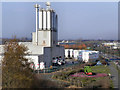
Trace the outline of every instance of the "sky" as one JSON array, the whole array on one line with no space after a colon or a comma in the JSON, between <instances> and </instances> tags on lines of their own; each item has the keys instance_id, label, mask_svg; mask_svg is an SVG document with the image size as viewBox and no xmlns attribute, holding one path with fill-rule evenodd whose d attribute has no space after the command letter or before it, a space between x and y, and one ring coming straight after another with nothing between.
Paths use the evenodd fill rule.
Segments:
<instances>
[{"instance_id":1,"label":"sky","mask_svg":"<svg viewBox=\"0 0 120 90\"><path fill-rule=\"evenodd\" d=\"M112 39L117 40L118 38L118 3L116 2L51 2L51 8L55 10L58 15L58 37L60 40L65 39L96 39L94 40L101 39L105 39L107 40ZM19 38L23 37L32 38L31 33L35 31L35 10L34 5L35 3L29 2L6 2L2 3L2 34L3 38L11 38L11 37L16 35ZM45 3L43 2L38 3L37 1L37 4L39 4L42 6L40 7L46 8Z\"/></svg>"}]
</instances>

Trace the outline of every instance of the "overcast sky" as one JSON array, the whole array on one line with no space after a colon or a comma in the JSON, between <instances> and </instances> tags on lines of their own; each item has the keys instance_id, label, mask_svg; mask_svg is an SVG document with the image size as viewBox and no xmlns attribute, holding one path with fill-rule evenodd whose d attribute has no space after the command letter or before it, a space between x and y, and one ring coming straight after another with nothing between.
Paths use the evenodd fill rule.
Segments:
<instances>
[{"instance_id":1,"label":"overcast sky","mask_svg":"<svg viewBox=\"0 0 120 90\"><path fill-rule=\"evenodd\" d=\"M58 15L58 33L59 39L118 39L118 6L117 2L74 2L76 3L70 2L52 2L51 4L51 8L52 8L55 10ZM32 38L31 34L34 30L35 32L35 10L34 5L35 3L30 2L25 3L17 2L15 3L11 2L7 3L9 2L2 4L2 24L3 38L10 38L14 35L15 35L19 38L24 37ZM37 3L41 5L41 7L46 8L45 5L45 3Z\"/></svg>"}]
</instances>

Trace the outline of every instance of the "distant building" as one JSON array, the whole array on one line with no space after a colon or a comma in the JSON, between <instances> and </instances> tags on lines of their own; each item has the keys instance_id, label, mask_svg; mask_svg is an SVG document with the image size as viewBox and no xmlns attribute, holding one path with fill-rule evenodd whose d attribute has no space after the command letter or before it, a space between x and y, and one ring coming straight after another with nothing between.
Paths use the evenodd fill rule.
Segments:
<instances>
[{"instance_id":1,"label":"distant building","mask_svg":"<svg viewBox=\"0 0 120 90\"><path fill-rule=\"evenodd\" d=\"M110 47L113 49L117 49L120 48L120 43L118 42L113 42L111 43L102 43L102 45Z\"/></svg>"},{"instance_id":2,"label":"distant building","mask_svg":"<svg viewBox=\"0 0 120 90\"><path fill-rule=\"evenodd\" d=\"M35 6L36 10L36 32L33 32L32 35L32 42L19 42L19 44L22 44L28 47L29 51L28 49L29 55L25 56L25 57L29 59L29 62L33 62L35 65L35 69L39 69L39 66L40 62L45 62L45 66L47 67L51 66L52 60L53 57L57 57L62 56L63 59L64 57L64 48L63 46L59 46L58 43L58 26L57 21L58 23L58 17L56 13L53 9L50 8L50 4L48 1L46 4L47 8L46 9L40 8L39 9L39 5L36 4ZM39 19L38 17L39 15ZM2 45L1 47L3 47Z\"/></svg>"},{"instance_id":3,"label":"distant building","mask_svg":"<svg viewBox=\"0 0 120 90\"><path fill-rule=\"evenodd\" d=\"M73 59L78 60L84 62L91 62L97 60L99 57L99 51L83 50L77 50L69 49L65 49L65 58L75 58Z\"/></svg>"},{"instance_id":4,"label":"distant building","mask_svg":"<svg viewBox=\"0 0 120 90\"><path fill-rule=\"evenodd\" d=\"M78 59L83 61L86 62L92 62L98 59L99 57L99 51L85 51L80 53L82 54L82 59Z\"/></svg>"},{"instance_id":5,"label":"distant building","mask_svg":"<svg viewBox=\"0 0 120 90\"><path fill-rule=\"evenodd\" d=\"M112 46L112 45L116 46L118 44L115 42L111 43L102 43L103 45L108 46Z\"/></svg>"},{"instance_id":6,"label":"distant building","mask_svg":"<svg viewBox=\"0 0 120 90\"><path fill-rule=\"evenodd\" d=\"M71 42L59 42L60 47L61 46L64 46L65 49L86 49L87 48L85 44L83 43Z\"/></svg>"}]
</instances>

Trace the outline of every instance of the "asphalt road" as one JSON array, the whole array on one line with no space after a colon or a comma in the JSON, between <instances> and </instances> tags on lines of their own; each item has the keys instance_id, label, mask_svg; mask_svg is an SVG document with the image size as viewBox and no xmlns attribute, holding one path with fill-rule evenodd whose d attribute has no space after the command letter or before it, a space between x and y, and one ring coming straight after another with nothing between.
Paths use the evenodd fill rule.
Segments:
<instances>
[{"instance_id":1,"label":"asphalt road","mask_svg":"<svg viewBox=\"0 0 120 90\"><path fill-rule=\"evenodd\" d=\"M2 89L2 67L0 65L0 89Z\"/></svg>"},{"instance_id":2,"label":"asphalt road","mask_svg":"<svg viewBox=\"0 0 120 90\"><path fill-rule=\"evenodd\" d=\"M119 75L118 71L115 67L113 62L110 62L109 68L110 68L111 75L114 87L115 88L119 88L120 85L118 84L120 84L119 81L120 76Z\"/></svg>"},{"instance_id":3,"label":"asphalt road","mask_svg":"<svg viewBox=\"0 0 120 90\"><path fill-rule=\"evenodd\" d=\"M118 70L118 86L119 90L120 90L120 70Z\"/></svg>"}]
</instances>

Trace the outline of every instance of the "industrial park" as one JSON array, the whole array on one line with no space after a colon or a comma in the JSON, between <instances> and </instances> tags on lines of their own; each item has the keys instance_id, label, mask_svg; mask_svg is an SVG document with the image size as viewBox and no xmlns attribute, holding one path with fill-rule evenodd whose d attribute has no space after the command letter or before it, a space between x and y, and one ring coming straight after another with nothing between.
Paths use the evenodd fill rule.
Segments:
<instances>
[{"instance_id":1,"label":"industrial park","mask_svg":"<svg viewBox=\"0 0 120 90\"><path fill-rule=\"evenodd\" d=\"M60 33L58 31L59 24L58 23L59 19L59 15L56 10L51 7L52 4L49 2L47 2L43 4L45 4L45 8L38 4L34 4L35 23L35 27L31 35L32 40L26 40L14 37L15 38L9 39L2 39L2 44L0 44L0 65L2 68L2 83L1 87L4 88L66 88L104 88L112 89L115 88L120 88L119 82L120 76L120 43L116 40L81 40L83 39L75 40L59 40L58 37Z\"/></svg>"}]
</instances>

